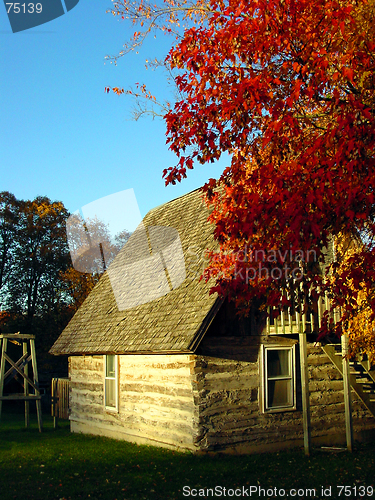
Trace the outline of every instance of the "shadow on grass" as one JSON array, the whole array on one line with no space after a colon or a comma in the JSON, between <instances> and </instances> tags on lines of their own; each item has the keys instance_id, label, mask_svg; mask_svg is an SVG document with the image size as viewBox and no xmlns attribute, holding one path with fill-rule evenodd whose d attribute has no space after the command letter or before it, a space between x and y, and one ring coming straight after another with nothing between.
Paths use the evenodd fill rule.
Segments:
<instances>
[{"instance_id":1,"label":"shadow on grass","mask_svg":"<svg viewBox=\"0 0 375 500\"><path fill-rule=\"evenodd\" d=\"M31 429L24 429L24 418L22 411L16 414L4 413L0 426L0 500L21 499L64 499L68 500L87 499L129 500L180 499L196 496L202 498L239 496L235 491L243 493L242 487L248 492L250 487L289 492L290 488L316 490L315 498L320 498L321 488L332 486L330 498L343 498L343 494L338 496L337 484L354 487L373 485L375 474L375 446L361 446L353 453L326 454L316 451L311 458L306 458L301 450L270 454L242 456L198 456L188 453L181 453L148 446L139 446L106 438L69 433L69 422L60 421L60 427L54 431L52 417L44 415L44 433L38 433L36 415L31 414ZM261 489L259 494L252 492L252 498L275 498L275 495L263 495ZM307 494L298 498L314 497ZM357 498L371 498L362 495ZM205 488L211 488L212 493Z\"/></svg>"}]
</instances>

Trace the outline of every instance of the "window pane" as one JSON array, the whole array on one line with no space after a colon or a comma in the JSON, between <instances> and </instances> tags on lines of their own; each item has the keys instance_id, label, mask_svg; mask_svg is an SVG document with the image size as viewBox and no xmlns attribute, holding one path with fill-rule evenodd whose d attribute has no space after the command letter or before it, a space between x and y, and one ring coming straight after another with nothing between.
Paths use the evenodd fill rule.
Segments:
<instances>
[{"instance_id":1,"label":"window pane","mask_svg":"<svg viewBox=\"0 0 375 500\"><path fill-rule=\"evenodd\" d=\"M106 358L106 377L110 377L114 378L115 376L115 355L107 355Z\"/></svg>"},{"instance_id":2,"label":"window pane","mask_svg":"<svg viewBox=\"0 0 375 500\"><path fill-rule=\"evenodd\" d=\"M290 351L286 349L279 349L281 350L273 349L267 349L267 376L272 377L291 376L290 369Z\"/></svg>"},{"instance_id":3,"label":"window pane","mask_svg":"<svg viewBox=\"0 0 375 500\"><path fill-rule=\"evenodd\" d=\"M108 378L105 382L105 406L112 407L116 408L116 391L115 380L108 380Z\"/></svg>"},{"instance_id":4,"label":"window pane","mask_svg":"<svg viewBox=\"0 0 375 500\"><path fill-rule=\"evenodd\" d=\"M292 380L272 380L268 382L268 401L267 408L277 407L293 406L292 387Z\"/></svg>"}]
</instances>

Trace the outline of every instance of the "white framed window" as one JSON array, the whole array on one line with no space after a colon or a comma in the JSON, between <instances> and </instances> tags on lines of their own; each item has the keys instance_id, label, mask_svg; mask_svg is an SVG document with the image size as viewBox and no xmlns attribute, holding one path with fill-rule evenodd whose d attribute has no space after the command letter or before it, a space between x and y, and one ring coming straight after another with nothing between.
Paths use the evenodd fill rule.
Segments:
<instances>
[{"instance_id":1,"label":"white framed window","mask_svg":"<svg viewBox=\"0 0 375 500\"><path fill-rule=\"evenodd\" d=\"M118 409L118 355L104 355L104 370L105 374L104 389L104 404L106 409L117 411Z\"/></svg>"},{"instance_id":2,"label":"white framed window","mask_svg":"<svg viewBox=\"0 0 375 500\"><path fill-rule=\"evenodd\" d=\"M296 409L296 375L295 346L263 346L262 359L262 400L263 412L273 412L291 410Z\"/></svg>"}]
</instances>

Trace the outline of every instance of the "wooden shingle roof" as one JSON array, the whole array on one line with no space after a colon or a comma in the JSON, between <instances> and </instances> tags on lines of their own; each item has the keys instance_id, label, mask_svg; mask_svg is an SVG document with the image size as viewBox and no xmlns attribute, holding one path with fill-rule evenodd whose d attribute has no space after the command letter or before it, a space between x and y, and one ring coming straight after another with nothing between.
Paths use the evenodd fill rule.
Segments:
<instances>
[{"instance_id":1,"label":"wooden shingle roof","mask_svg":"<svg viewBox=\"0 0 375 500\"><path fill-rule=\"evenodd\" d=\"M186 276L182 283L163 296L124 310L119 310L118 294L115 298L108 270L103 276L52 347L50 352L57 355L94 354L115 353L113 354L194 352L201 339L220 306L221 301L216 294L208 295L212 284L199 279L205 264L205 249L215 247L213 235L213 225L207 222L208 211L202 200L202 191L196 190L150 211L142 222L147 229L157 226L173 228L178 231L183 253ZM132 246L132 237L110 267L124 259L129 251L136 255L138 250Z\"/></svg>"}]
</instances>

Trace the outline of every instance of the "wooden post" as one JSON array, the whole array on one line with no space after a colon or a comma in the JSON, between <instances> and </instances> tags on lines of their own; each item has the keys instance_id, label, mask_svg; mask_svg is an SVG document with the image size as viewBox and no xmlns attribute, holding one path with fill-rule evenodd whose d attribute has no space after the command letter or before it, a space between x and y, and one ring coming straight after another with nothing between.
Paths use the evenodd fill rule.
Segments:
<instances>
[{"instance_id":1,"label":"wooden post","mask_svg":"<svg viewBox=\"0 0 375 500\"><path fill-rule=\"evenodd\" d=\"M38 389L39 389L39 383L36 357L35 346L34 338L30 340L30 346L32 361L34 383ZM39 432L42 432L42 419L41 400L37 398L36 402L37 416L38 422ZM39 397L41 395L40 394L39 390L37 392Z\"/></svg>"},{"instance_id":2,"label":"wooden post","mask_svg":"<svg viewBox=\"0 0 375 500\"><path fill-rule=\"evenodd\" d=\"M28 428L29 426L29 400L25 399L25 427ZM25 398L29 395L29 388L27 379L25 377L24 382L24 394ZM26 340L23 340L23 353L24 357L28 353L27 342ZM24 372L27 377L28 375L28 364L25 360Z\"/></svg>"},{"instance_id":3,"label":"wooden post","mask_svg":"<svg viewBox=\"0 0 375 500\"><path fill-rule=\"evenodd\" d=\"M345 415L346 434L347 446L348 451L352 452L353 448L353 436L352 413L351 388L350 381L350 374L348 354L348 337L346 334L342 334L341 338L342 356L343 378L344 393Z\"/></svg>"},{"instance_id":4,"label":"wooden post","mask_svg":"<svg viewBox=\"0 0 375 500\"><path fill-rule=\"evenodd\" d=\"M307 351L306 332L299 333L300 361L301 381L302 395L303 417L304 443L305 456L310 456L311 448L311 431L310 408L309 391L308 370Z\"/></svg>"},{"instance_id":5,"label":"wooden post","mask_svg":"<svg viewBox=\"0 0 375 500\"><path fill-rule=\"evenodd\" d=\"M58 428L58 396L59 398L58 389L58 379L54 378L52 380L51 394L52 398L52 412L54 429Z\"/></svg>"},{"instance_id":6,"label":"wooden post","mask_svg":"<svg viewBox=\"0 0 375 500\"><path fill-rule=\"evenodd\" d=\"M6 338L2 338L1 355L0 376L0 417L1 419L2 403L3 389L4 385L5 367L5 354L7 346L7 340Z\"/></svg>"}]
</instances>

